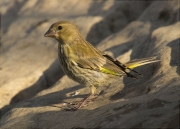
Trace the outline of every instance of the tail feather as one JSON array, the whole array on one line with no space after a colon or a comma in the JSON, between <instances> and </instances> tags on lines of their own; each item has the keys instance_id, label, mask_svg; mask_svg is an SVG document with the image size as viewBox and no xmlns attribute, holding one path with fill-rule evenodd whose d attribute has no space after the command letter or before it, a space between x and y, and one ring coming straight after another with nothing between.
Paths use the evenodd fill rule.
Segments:
<instances>
[{"instance_id":1,"label":"tail feather","mask_svg":"<svg viewBox=\"0 0 180 129\"><path fill-rule=\"evenodd\" d=\"M131 70L132 71L137 74L142 76L140 73L134 70L133 69L140 66L152 63L161 61L155 58L157 57L155 56L152 57L144 58L132 60L132 61L126 63L125 66L127 67L126 72L130 74ZM136 76L135 78L137 78Z\"/></svg>"},{"instance_id":2,"label":"tail feather","mask_svg":"<svg viewBox=\"0 0 180 129\"><path fill-rule=\"evenodd\" d=\"M111 61L124 71L128 77L139 79L137 77L130 73L131 71L135 73L137 75L141 75L140 73L134 70L134 68L147 64L154 63L154 62L158 62L161 60L157 60L156 57L156 56L145 58L138 59L134 60L131 61L126 63L127 64L124 64L120 62L116 59L106 54L102 55Z\"/></svg>"},{"instance_id":3,"label":"tail feather","mask_svg":"<svg viewBox=\"0 0 180 129\"><path fill-rule=\"evenodd\" d=\"M133 60L129 62L128 62L125 64L128 68L133 69L140 66L152 63L161 61L159 60L158 59L157 61L156 56L154 56L152 57L139 59Z\"/></svg>"}]
</instances>

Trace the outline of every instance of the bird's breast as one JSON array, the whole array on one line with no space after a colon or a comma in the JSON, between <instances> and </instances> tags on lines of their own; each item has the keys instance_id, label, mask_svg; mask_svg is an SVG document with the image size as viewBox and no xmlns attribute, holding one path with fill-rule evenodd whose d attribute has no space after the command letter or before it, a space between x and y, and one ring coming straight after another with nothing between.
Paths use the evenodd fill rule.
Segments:
<instances>
[{"instance_id":1,"label":"bird's breast","mask_svg":"<svg viewBox=\"0 0 180 129\"><path fill-rule=\"evenodd\" d=\"M75 80L77 79L76 75L80 72L75 63L71 57L70 55L72 54L70 53L71 51L69 47L64 45L59 44L58 51L58 56L60 64L62 68L66 75L67 74L71 79Z\"/></svg>"},{"instance_id":2,"label":"bird's breast","mask_svg":"<svg viewBox=\"0 0 180 129\"><path fill-rule=\"evenodd\" d=\"M63 69L66 68L67 68L67 66L70 62L69 55L69 51L67 47L63 45L59 44L58 49L58 57L61 65Z\"/></svg>"}]
</instances>

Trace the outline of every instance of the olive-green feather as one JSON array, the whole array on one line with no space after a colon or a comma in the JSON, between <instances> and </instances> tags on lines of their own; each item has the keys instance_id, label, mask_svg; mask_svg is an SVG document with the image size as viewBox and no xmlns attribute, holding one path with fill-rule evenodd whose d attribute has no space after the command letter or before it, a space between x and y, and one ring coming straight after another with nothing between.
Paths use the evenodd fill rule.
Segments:
<instances>
[{"instance_id":1,"label":"olive-green feather","mask_svg":"<svg viewBox=\"0 0 180 129\"><path fill-rule=\"evenodd\" d=\"M71 57L71 54L68 55L74 60L72 61L76 62L79 67L86 69L90 69L96 71L102 72L103 73L110 74L118 76L122 75L126 75L126 73L115 64L111 61L105 57L104 57L102 52L98 50L93 47L86 41L81 40L81 45L80 43L79 45L79 41L74 41L70 48L73 53ZM77 50L84 50L83 52ZM82 42L83 42L85 43L82 44ZM78 53L75 53L76 52Z\"/></svg>"}]
</instances>

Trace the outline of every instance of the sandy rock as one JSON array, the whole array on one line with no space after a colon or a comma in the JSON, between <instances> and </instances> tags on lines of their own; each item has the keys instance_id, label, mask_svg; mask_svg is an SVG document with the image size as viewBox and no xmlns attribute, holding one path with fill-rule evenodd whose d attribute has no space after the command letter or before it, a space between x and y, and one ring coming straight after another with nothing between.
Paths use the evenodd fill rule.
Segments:
<instances>
[{"instance_id":1,"label":"sandy rock","mask_svg":"<svg viewBox=\"0 0 180 129\"><path fill-rule=\"evenodd\" d=\"M179 19L179 2L175 0L173 1L155 1L149 2L137 1L139 2L115 1L111 0L107 1L82 1L78 0L70 1L62 1L54 0L50 2L46 0L42 2L35 0L28 1L24 0L17 0L12 2L8 1L1 2L2 23L1 27L2 31L1 40L2 47L1 51L0 88L0 106L1 110L0 127L3 129L16 129L51 128L55 129L64 128L162 128L179 128L179 102L180 90L179 43L180 33L179 28L180 24ZM69 79L63 72L57 59L57 44L55 40L42 37L51 24L60 20L68 20L78 25L84 37L99 49L117 58L122 62L127 62L130 60L157 55L161 62L136 68L136 70L144 75L137 80L126 78L121 78L109 86L100 88L98 90L100 94L93 102L75 112L70 112L63 110L66 106L66 102L72 102L80 100L88 94L90 90Z\"/></svg>"}]
</instances>

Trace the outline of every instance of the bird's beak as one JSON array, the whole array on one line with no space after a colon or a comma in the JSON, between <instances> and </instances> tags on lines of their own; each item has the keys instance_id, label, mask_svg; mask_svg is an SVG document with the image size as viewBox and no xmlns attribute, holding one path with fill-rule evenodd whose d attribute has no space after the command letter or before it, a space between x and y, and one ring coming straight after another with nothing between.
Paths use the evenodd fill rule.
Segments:
<instances>
[{"instance_id":1,"label":"bird's beak","mask_svg":"<svg viewBox=\"0 0 180 129\"><path fill-rule=\"evenodd\" d=\"M56 33L52 30L50 29L43 35L46 37L50 37L54 38Z\"/></svg>"}]
</instances>

